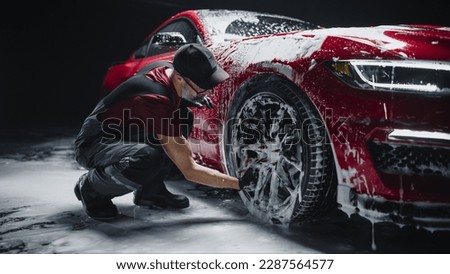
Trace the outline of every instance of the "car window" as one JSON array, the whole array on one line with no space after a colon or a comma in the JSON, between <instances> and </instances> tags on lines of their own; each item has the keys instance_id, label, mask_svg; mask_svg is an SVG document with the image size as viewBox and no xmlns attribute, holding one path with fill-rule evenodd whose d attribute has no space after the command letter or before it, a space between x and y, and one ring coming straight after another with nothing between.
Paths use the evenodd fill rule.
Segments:
<instances>
[{"instance_id":1,"label":"car window","mask_svg":"<svg viewBox=\"0 0 450 274\"><path fill-rule=\"evenodd\" d=\"M248 37L264 35L277 33L288 32L303 30L308 29L317 28L311 24L304 22L296 20L290 20L285 18L281 18L258 15L255 20L248 20L241 18L235 20L229 24L225 30L225 34L232 34L244 37Z\"/></svg>"},{"instance_id":2,"label":"car window","mask_svg":"<svg viewBox=\"0 0 450 274\"><path fill-rule=\"evenodd\" d=\"M300 31L304 30L321 28L320 26L294 18L280 15L260 13L248 11L230 10L205 10L199 10L199 16L211 37L214 43L220 43L226 41L248 37L273 34L285 32Z\"/></svg>"},{"instance_id":3,"label":"car window","mask_svg":"<svg viewBox=\"0 0 450 274\"><path fill-rule=\"evenodd\" d=\"M203 44L203 41L200 36L196 28L191 22L186 19L181 19L176 21L175 21L162 28L154 35L145 41L143 45L136 51L136 55L139 54L139 56L146 57L152 56L172 51L175 51L183 44L163 45L155 42L155 39L152 39L159 34L166 33L170 33L174 34L177 33L181 34L184 38L186 43L199 43ZM145 55L141 53L146 52Z\"/></svg>"},{"instance_id":4,"label":"car window","mask_svg":"<svg viewBox=\"0 0 450 274\"><path fill-rule=\"evenodd\" d=\"M135 60L136 59L145 58L148 50L149 44L151 40L150 38L147 38L134 53Z\"/></svg>"}]
</instances>

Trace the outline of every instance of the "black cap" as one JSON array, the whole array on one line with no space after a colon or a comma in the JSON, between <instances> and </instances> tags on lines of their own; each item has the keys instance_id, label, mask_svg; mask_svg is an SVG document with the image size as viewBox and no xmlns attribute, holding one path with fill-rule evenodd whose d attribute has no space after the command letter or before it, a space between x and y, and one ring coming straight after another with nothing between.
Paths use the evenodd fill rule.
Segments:
<instances>
[{"instance_id":1,"label":"black cap","mask_svg":"<svg viewBox=\"0 0 450 274\"><path fill-rule=\"evenodd\" d=\"M204 89L211 89L229 77L228 73L218 66L215 58L211 51L199 44L188 44L179 48L175 54L173 62L174 69L183 76L188 78L194 82L198 86Z\"/></svg>"}]
</instances>

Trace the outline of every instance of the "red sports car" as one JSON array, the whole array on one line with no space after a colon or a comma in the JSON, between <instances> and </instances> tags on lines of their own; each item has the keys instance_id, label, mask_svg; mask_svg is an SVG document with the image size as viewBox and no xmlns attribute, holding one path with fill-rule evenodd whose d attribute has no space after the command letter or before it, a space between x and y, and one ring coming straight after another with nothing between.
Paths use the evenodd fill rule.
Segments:
<instances>
[{"instance_id":1,"label":"red sports car","mask_svg":"<svg viewBox=\"0 0 450 274\"><path fill-rule=\"evenodd\" d=\"M160 25L125 62L110 67L103 82L104 91L108 92L149 63L159 60L171 60L176 49L187 43L199 43L208 46L231 77L217 87L211 98L215 103L216 109L194 109L196 120L190 140L198 162L233 175L255 162L257 183L239 194L251 213L260 218L278 224L296 224L313 220L331 208L339 206L349 214L356 213L373 220L442 228L450 226L450 28L430 25L388 25L368 27L325 28L293 18L276 15L234 10L189 10L175 15Z\"/></svg>"}]
</instances>

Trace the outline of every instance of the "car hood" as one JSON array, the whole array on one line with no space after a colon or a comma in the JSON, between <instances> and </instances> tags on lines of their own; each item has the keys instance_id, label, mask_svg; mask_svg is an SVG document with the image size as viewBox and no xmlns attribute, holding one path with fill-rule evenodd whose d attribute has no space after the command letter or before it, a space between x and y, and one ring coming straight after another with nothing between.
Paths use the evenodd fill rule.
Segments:
<instances>
[{"instance_id":1,"label":"car hood","mask_svg":"<svg viewBox=\"0 0 450 274\"><path fill-rule=\"evenodd\" d=\"M322 29L302 33L304 34L309 33L310 35L324 37L324 43L321 49L327 51L335 52L343 54L349 52L354 57L368 55L373 55L378 58L382 57L397 56L401 58L412 59L443 60L450 61L450 28L444 27L426 26L400 25L398 26L380 26L365 28L340 28ZM368 52L363 51L368 49Z\"/></svg>"},{"instance_id":2,"label":"car hood","mask_svg":"<svg viewBox=\"0 0 450 274\"><path fill-rule=\"evenodd\" d=\"M296 71L308 70L325 60L352 59L416 59L450 61L450 28L445 27L400 25L398 26L381 26L358 28L328 28L258 37L247 38L242 40L236 40L226 44L219 45L216 52L220 61L229 65L236 65L242 68L257 64L267 65L272 64L287 64L291 67L295 67Z\"/></svg>"}]
</instances>

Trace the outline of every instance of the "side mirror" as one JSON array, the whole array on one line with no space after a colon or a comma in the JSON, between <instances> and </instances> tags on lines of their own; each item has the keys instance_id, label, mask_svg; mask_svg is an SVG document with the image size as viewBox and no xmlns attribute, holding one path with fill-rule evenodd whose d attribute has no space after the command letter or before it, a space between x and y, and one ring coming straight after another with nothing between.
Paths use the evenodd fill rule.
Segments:
<instances>
[{"instance_id":1,"label":"side mirror","mask_svg":"<svg viewBox=\"0 0 450 274\"><path fill-rule=\"evenodd\" d=\"M178 47L183 45L187 43L186 39L185 38L181 33L177 32L160 32L162 33L157 33L154 37L152 41L152 45L154 46L158 45L161 46Z\"/></svg>"}]
</instances>

